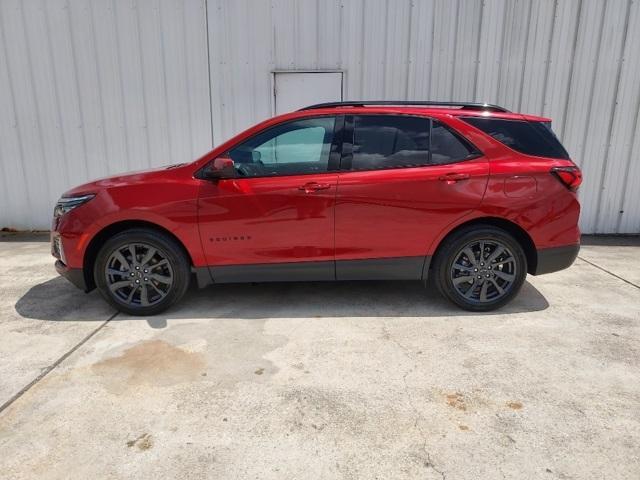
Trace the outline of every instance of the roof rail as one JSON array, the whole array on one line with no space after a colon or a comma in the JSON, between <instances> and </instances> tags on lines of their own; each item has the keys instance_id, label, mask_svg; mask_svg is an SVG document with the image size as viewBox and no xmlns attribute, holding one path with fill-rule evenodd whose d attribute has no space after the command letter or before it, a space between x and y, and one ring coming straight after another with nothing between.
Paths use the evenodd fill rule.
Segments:
<instances>
[{"instance_id":1,"label":"roof rail","mask_svg":"<svg viewBox=\"0 0 640 480\"><path fill-rule=\"evenodd\" d=\"M510 111L497 105L482 103L456 102L422 101L393 101L389 100L363 101L347 101L322 103L308 106L301 109L299 111L325 108L344 107L384 106L427 106L452 107L457 107L476 110L499 112L508 112Z\"/></svg>"}]
</instances>

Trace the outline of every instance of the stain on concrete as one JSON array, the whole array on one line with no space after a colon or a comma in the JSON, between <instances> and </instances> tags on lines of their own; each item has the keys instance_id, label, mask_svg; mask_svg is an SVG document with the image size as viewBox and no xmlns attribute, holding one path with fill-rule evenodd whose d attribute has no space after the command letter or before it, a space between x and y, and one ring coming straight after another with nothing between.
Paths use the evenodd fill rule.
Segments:
<instances>
[{"instance_id":1,"label":"stain on concrete","mask_svg":"<svg viewBox=\"0 0 640 480\"><path fill-rule=\"evenodd\" d=\"M153 439L151 435L147 433L145 433L133 440L130 440L126 442L127 447L131 448L135 447L140 451L145 451L151 449L153 446Z\"/></svg>"},{"instance_id":2,"label":"stain on concrete","mask_svg":"<svg viewBox=\"0 0 640 480\"><path fill-rule=\"evenodd\" d=\"M447 404L451 407L462 411L466 411L467 407L464 396L460 393L456 392L456 393L446 395L446 400Z\"/></svg>"},{"instance_id":3,"label":"stain on concrete","mask_svg":"<svg viewBox=\"0 0 640 480\"><path fill-rule=\"evenodd\" d=\"M259 368L258 369L254 371L254 374L258 375L262 375L264 372L264 368L261 367Z\"/></svg>"},{"instance_id":4,"label":"stain on concrete","mask_svg":"<svg viewBox=\"0 0 640 480\"><path fill-rule=\"evenodd\" d=\"M203 355L198 352L189 352L162 340L150 340L128 348L118 356L105 359L92 366L93 372L103 378L108 390L122 391L123 386L151 385L156 386L166 386L203 379L201 375L206 366Z\"/></svg>"},{"instance_id":5,"label":"stain on concrete","mask_svg":"<svg viewBox=\"0 0 640 480\"><path fill-rule=\"evenodd\" d=\"M361 433L367 420L367 401L362 397L351 392L336 392L313 388L298 388L282 393L282 404L281 409L282 415L289 427L290 433L302 430L321 432L328 427L339 426L340 431L356 434Z\"/></svg>"},{"instance_id":6,"label":"stain on concrete","mask_svg":"<svg viewBox=\"0 0 640 480\"><path fill-rule=\"evenodd\" d=\"M200 376L201 381L215 384L217 388L233 388L240 382L266 382L279 371L279 367L267 358L269 353L287 344L289 340L286 336L269 334L264 331L264 321L256 320L216 319L214 329L212 323L202 323L192 322L173 325L163 331L161 339L188 352L199 352L207 367L197 374L207 372L207 376ZM256 373L262 367L262 375ZM192 339L201 339L197 343Z\"/></svg>"},{"instance_id":7,"label":"stain on concrete","mask_svg":"<svg viewBox=\"0 0 640 480\"><path fill-rule=\"evenodd\" d=\"M463 431L468 431L469 429L469 427L465 425L459 425L459 429Z\"/></svg>"},{"instance_id":8,"label":"stain on concrete","mask_svg":"<svg viewBox=\"0 0 640 480\"><path fill-rule=\"evenodd\" d=\"M621 339L619 335L603 336L605 335L597 335L592 338L590 342L584 345L581 349L581 353L602 362L610 363L615 362L621 363L633 368L640 368L640 347L637 342L631 342Z\"/></svg>"},{"instance_id":9,"label":"stain on concrete","mask_svg":"<svg viewBox=\"0 0 640 480\"><path fill-rule=\"evenodd\" d=\"M520 402L514 401L510 401L505 404L508 406L508 407L514 410L520 410L523 408L523 404Z\"/></svg>"},{"instance_id":10,"label":"stain on concrete","mask_svg":"<svg viewBox=\"0 0 640 480\"><path fill-rule=\"evenodd\" d=\"M387 328L383 326L382 328L382 332L379 338L383 339L384 340L389 340L391 339L391 335Z\"/></svg>"}]
</instances>

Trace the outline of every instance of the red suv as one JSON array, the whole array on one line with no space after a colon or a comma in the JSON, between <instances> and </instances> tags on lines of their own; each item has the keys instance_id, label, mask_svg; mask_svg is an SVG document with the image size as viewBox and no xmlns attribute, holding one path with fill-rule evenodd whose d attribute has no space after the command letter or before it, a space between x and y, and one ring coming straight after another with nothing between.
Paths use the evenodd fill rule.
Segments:
<instances>
[{"instance_id":1,"label":"red suv","mask_svg":"<svg viewBox=\"0 0 640 480\"><path fill-rule=\"evenodd\" d=\"M495 105L439 102L360 101L316 105L262 122L209 152L194 162L94 181L66 192L55 207L51 239L58 272L86 292L96 287L113 307L133 315L154 315L181 299L193 278L201 288L212 283L283 281L355 280L430 280L447 299L465 309L484 312L504 305L517 294L528 272L536 276L566 268L575 260L579 247L579 205L576 193L582 174L550 129L550 119L513 113Z\"/></svg>"}]
</instances>

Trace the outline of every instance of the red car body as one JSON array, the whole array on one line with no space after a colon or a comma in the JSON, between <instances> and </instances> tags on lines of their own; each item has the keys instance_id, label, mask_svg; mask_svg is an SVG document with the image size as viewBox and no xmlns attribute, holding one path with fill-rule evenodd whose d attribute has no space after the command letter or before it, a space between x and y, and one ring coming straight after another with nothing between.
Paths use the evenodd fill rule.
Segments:
<instances>
[{"instance_id":1,"label":"red car body","mask_svg":"<svg viewBox=\"0 0 640 480\"><path fill-rule=\"evenodd\" d=\"M577 254L580 237L578 222L580 208L576 193L551 172L556 167L570 167L579 173L572 160L537 157L517 152L459 118L475 116L541 122L549 119L512 113L432 107L380 106L341 106L298 111L264 121L228 141L191 163L107 178L83 185L64 193L63 198L92 193L95 198L53 221L51 236L58 271L86 291L93 289L93 260L102 243L112 235L132 226L147 226L168 232L184 246L200 285L216 282L244 281L253 274L256 281L297 279L326 280L393 278L426 279L430 261L445 237L462 226L480 222L500 226L517 238L526 252L529 274L545 273L570 266ZM482 153L477 158L449 164L367 171L343 169L316 174L211 180L197 178L197 172L235 145L274 125L300 118L371 114L423 116L439 121L472 143Z\"/></svg>"}]
</instances>

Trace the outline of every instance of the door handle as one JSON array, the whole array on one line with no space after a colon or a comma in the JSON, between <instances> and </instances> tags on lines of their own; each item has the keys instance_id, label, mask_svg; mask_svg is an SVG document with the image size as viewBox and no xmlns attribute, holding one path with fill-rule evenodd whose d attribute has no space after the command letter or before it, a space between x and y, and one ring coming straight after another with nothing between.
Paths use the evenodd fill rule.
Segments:
<instances>
[{"instance_id":1,"label":"door handle","mask_svg":"<svg viewBox=\"0 0 640 480\"><path fill-rule=\"evenodd\" d=\"M331 188L331 184L325 183L309 182L299 187L298 186L298 190L303 191L306 193L312 193L321 190L325 190Z\"/></svg>"},{"instance_id":2,"label":"door handle","mask_svg":"<svg viewBox=\"0 0 640 480\"><path fill-rule=\"evenodd\" d=\"M470 175L466 173L449 173L440 176L438 180L447 182L447 184L451 184L455 183L459 181L466 180L470 178Z\"/></svg>"}]
</instances>

